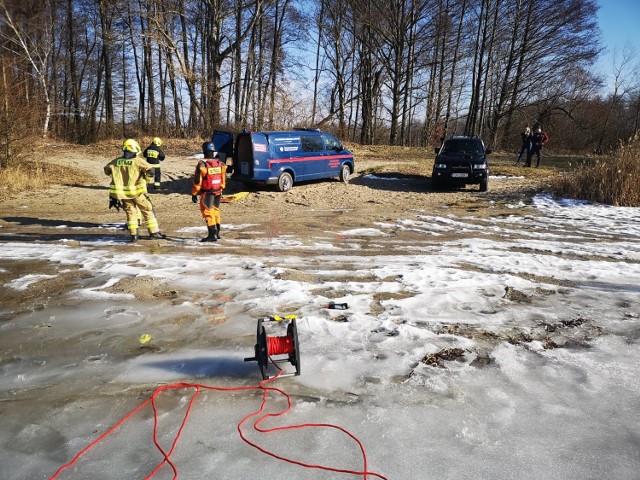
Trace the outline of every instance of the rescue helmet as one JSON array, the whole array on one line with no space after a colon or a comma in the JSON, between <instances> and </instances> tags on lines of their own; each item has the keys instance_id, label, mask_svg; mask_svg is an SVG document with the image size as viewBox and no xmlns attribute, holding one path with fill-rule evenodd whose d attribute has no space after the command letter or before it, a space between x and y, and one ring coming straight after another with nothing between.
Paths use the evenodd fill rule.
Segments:
<instances>
[{"instance_id":1,"label":"rescue helmet","mask_svg":"<svg viewBox=\"0 0 640 480\"><path fill-rule=\"evenodd\" d=\"M137 141L133 139L128 139L124 141L122 148L123 151L128 151L137 154L141 152L141 149Z\"/></svg>"},{"instance_id":2,"label":"rescue helmet","mask_svg":"<svg viewBox=\"0 0 640 480\"><path fill-rule=\"evenodd\" d=\"M206 154L208 152L215 152L215 145L211 142L206 142L202 144L202 150L203 154Z\"/></svg>"},{"instance_id":3,"label":"rescue helmet","mask_svg":"<svg viewBox=\"0 0 640 480\"><path fill-rule=\"evenodd\" d=\"M162 144L162 140L158 137L154 137L152 141L152 143L156 145L157 146L161 146Z\"/></svg>"}]
</instances>

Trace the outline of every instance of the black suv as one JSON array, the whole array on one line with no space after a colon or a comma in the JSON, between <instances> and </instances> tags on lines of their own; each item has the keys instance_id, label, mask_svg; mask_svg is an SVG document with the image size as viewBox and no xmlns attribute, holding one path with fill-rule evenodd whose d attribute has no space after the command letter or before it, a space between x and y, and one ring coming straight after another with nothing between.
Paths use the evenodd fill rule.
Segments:
<instances>
[{"instance_id":1,"label":"black suv","mask_svg":"<svg viewBox=\"0 0 640 480\"><path fill-rule=\"evenodd\" d=\"M434 190L445 186L454 187L463 187L469 184L478 184L480 191L488 191L488 185L489 165L486 156L491 153L491 149L486 149L480 137L454 136L444 141L442 146L435 148L436 157L432 174L432 186Z\"/></svg>"}]
</instances>

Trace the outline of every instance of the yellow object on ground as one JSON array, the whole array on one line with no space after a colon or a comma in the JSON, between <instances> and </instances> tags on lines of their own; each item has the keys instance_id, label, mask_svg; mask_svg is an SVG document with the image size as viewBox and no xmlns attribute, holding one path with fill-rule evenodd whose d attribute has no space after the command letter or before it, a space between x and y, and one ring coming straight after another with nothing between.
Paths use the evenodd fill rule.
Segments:
<instances>
[{"instance_id":1,"label":"yellow object on ground","mask_svg":"<svg viewBox=\"0 0 640 480\"><path fill-rule=\"evenodd\" d=\"M139 342L143 345L147 343L151 340L151 336L148 334L141 334L139 338Z\"/></svg>"},{"instance_id":2,"label":"yellow object on ground","mask_svg":"<svg viewBox=\"0 0 640 480\"><path fill-rule=\"evenodd\" d=\"M225 203L229 203L234 201L239 200L247 196L251 192L237 192L239 193L225 195L224 193L223 196L221 200L221 202Z\"/></svg>"},{"instance_id":3,"label":"yellow object on ground","mask_svg":"<svg viewBox=\"0 0 640 480\"><path fill-rule=\"evenodd\" d=\"M292 320L297 318L297 315L295 314L292 314L283 316L274 315L270 317L272 320L280 322L284 320Z\"/></svg>"}]
</instances>

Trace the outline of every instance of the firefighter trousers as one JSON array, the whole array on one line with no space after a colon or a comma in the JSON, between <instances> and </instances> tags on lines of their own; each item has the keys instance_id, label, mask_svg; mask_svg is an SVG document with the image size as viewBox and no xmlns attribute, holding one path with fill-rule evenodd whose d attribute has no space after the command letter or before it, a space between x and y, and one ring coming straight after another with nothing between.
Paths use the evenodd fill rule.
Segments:
<instances>
[{"instance_id":1,"label":"firefighter trousers","mask_svg":"<svg viewBox=\"0 0 640 480\"><path fill-rule=\"evenodd\" d=\"M154 213L152 204L145 194L143 194L133 199L125 199L121 200L127 217L127 227L131 234L136 236L138 228L138 211L142 216L144 223L150 234L158 232L159 228L157 220Z\"/></svg>"}]
</instances>

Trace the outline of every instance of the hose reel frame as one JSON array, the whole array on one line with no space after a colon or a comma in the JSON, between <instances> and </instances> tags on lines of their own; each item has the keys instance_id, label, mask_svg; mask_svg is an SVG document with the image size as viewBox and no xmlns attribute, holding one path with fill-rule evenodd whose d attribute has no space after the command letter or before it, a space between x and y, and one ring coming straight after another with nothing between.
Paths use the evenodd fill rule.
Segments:
<instances>
[{"instance_id":1,"label":"hose reel frame","mask_svg":"<svg viewBox=\"0 0 640 480\"><path fill-rule=\"evenodd\" d=\"M275 364L289 362L295 369L295 373L287 373L280 375L280 377L296 375L299 376L301 371L300 364L300 353L298 336L296 322L295 318L289 319L286 331L286 337L268 337L264 323L277 322L281 321L270 318L262 318L257 321L256 343L254 347L254 357L245 358L244 361L257 361L263 380L269 379L268 370L270 361ZM278 344L277 340L284 340L284 344L290 346L290 348L275 348ZM274 358L277 354L281 358ZM284 354L287 358L283 358Z\"/></svg>"}]
</instances>

